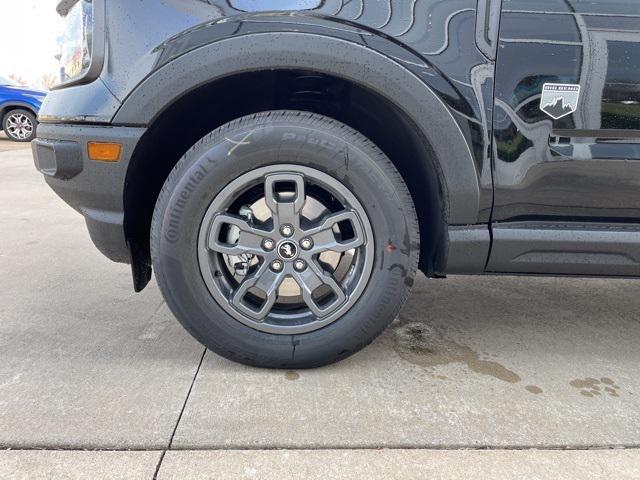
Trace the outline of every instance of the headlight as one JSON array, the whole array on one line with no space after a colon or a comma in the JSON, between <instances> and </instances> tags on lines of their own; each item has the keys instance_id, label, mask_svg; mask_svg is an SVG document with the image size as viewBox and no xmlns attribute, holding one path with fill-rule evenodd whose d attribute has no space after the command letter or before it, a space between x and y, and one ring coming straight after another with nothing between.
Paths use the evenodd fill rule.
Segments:
<instances>
[{"instance_id":1,"label":"headlight","mask_svg":"<svg viewBox=\"0 0 640 480\"><path fill-rule=\"evenodd\" d=\"M65 84L85 77L91 68L94 51L94 0L62 0L58 6L58 11L65 19L63 32L58 38L59 84Z\"/></svg>"}]
</instances>

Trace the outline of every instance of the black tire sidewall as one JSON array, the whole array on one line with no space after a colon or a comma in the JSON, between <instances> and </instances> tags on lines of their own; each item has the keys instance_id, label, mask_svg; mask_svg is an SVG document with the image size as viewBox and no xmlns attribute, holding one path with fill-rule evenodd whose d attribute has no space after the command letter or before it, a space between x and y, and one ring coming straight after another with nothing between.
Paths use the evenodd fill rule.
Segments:
<instances>
[{"instance_id":1,"label":"black tire sidewall","mask_svg":"<svg viewBox=\"0 0 640 480\"><path fill-rule=\"evenodd\" d=\"M2 126L3 130L9 139L14 142L22 143L26 143L30 142L36 138L37 123L37 119L35 115L29 111L24 109L13 109L6 113L2 119ZM23 114L29 117L32 122L33 126L33 131L30 137L23 139L19 139L15 138L8 133L7 126L8 118L12 115L17 113Z\"/></svg>"},{"instance_id":2,"label":"black tire sidewall","mask_svg":"<svg viewBox=\"0 0 640 480\"><path fill-rule=\"evenodd\" d=\"M415 275L419 248L417 226L413 206L400 177L384 154L361 135L337 122L317 116L255 116L235 122L206 137L181 160L168 179L158 201L153 223L152 242L153 261L157 279L169 306L188 331L212 350L234 360L254 365L277 367L312 367L343 358L367 345L392 321L407 296ZM355 305L340 319L317 331L296 335L275 335L253 329L234 319L213 299L201 275L197 252L199 228L208 207L219 192L234 179L256 168L275 164L297 164L317 169L334 177L353 192L364 207L374 232L375 260L369 283ZM229 139L241 139L250 133L250 144L231 150L234 145Z\"/></svg>"}]
</instances>

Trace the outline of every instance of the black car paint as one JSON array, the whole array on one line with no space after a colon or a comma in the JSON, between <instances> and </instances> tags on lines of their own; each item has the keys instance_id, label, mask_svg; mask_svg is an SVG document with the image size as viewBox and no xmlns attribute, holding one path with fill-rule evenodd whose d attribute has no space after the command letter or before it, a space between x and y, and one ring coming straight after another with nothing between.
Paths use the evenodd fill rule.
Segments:
<instances>
[{"instance_id":1,"label":"black car paint","mask_svg":"<svg viewBox=\"0 0 640 480\"><path fill-rule=\"evenodd\" d=\"M151 98L152 92L158 92L157 84L145 90L145 82L151 81L154 73L163 72L162 84L170 83L178 70L196 68L204 55L206 46L263 33L302 33L309 36L309 42L318 44L323 39L336 39L380 54L398 64L397 75L403 70L409 71L424 83L424 91L414 87L413 96L425 98L432 90L445 103L458 124L464 138L454 140L470 150L476 171L474 180L477 199L466 200L477 204L474 214L451 215L450 222L454 224L482 223L488 221L492 202L492 191L489 152L490 137L488 117L491 109L491 62L485 58L476 46L475 27L476 0L423 1L419 2L324 1L316 8L309 8L310 2L301 2L302 9L286 9L296 3L275 1L237 2L215 1L203 6L201 2L181 2L182 10L173 13L173 18L182 25L185 17L196 16L200 23L167 39L155 46L145 45L143 51L132 52L127 48L117 48L123 58L113 61L114 74L104 82L118 98L127 97L113 121L128 124L148 124L171 98ZM238 47L247 53L263 51L261 56L266 57L264 68L284 66L286 60L302 66L309 55L303 50L298 54L293 47L276 62L276 54L260 41ZM141 83L130 76L117 74L116 69L127 69L132 56L141 55L145 64L153 63L152 69ZM368 68L374 74L379 62L374 60L370 65L361 60L358 76L365 81ZM330 44L325 55L336 67L345 59L330 50L336 48ZM127 4L127 11L112 8L115 16L124 15L135 20L145 18L132 12ZM143 8L154 17L163 17L163 5L150 5ZM191 52L194 65L173 63ZM117 32L113 35L129 45L140 43L127 40L126 32ZM208 79L220 74L221 66L209 68ZM214 53L217 58L228 55L224 47ZM239 65L231 68L239 72L252 67ZM113 20L116 29L125 22ZM199 85L190 84L183 87L185 91ZM432 19L426 22L418 21L419 16ZM145 97L146 103L136 102L138 97ZM449 34L449 28L460 33L454 36ZM386 71L387 78L392 78L393 72ZM131 91L134 82L137 88Z\"/></svg>"},{"instance_id":2,"label":"black car paint","mask_svg":"<svg viewBox=\"0 0 640 480\"><path fill-rule=\"evenodd\" d=\"M494 222L548 218L612 221L638 221L640 217L640 99L640 4L635 1L560 1L528 2L521 0L504 0L496 78L496 108L494 118L494 133L496 142ZM579 109L573 114L555 121L540 110L540 91L544 83L580 84L582 89ZM522 62L523 57L536 60Z\"/></svg>"},{"instance_id":3,"label":"black car paint","mask_svg":"<svg viewBox=\"0 0 640 480\"><path fill-rule=\"evenodd\" d=\"M436 150L454 152L438 156L444 191L449 199L449 273L499 272L640 275L640 229L628 224L623 230L625 248L614 252L614 257L626 259L625 269L616 269L602 260L621 243L614 222L635 222L640 204L634 188L640 183L639 69L623 69L623 81L605 80L599 91L593 91L593 75L580 73L588 50L582 46L604 31L626 36L630 60L638 57L640 11L636 1L584 0L332 0L145 0L135 2L112 0L106 3L105 66L99 77L49 95L42 110L39 137L50 140L73 138L60 124L93 124L98 138L102 128L115 128L136 140L169 103L216 75L212 68L251 69L242 62L254 55L268 69L300 64L320 65L320 58L344 75L370 82L382 93L385 82L373 80L386 76L387 95L392 95L397 80L412 90L402 107L425 103L413 111L424 130L438 122L449 127L446 135L430 137ZM87 216L93 239L111 259L125 259L127 246L122 229L123 165L117 173L105 171L103 166L90 166L109 181L102 195L102 209L94 195L90 208L83 208L84 195L74 195L72 182L49 177L50 184ZM543 82L579 83L591 94L583 96L577 113L554 122L537 108ZM584 232L612 232L613 239L594 234L571 246L575 228ZM536 264L511 261L524 255L545 256L545 252L554 253ZM602 262L598 268L581 268L583 251L596 252L585 261ZM601 61L620 63L627 49L614 55L607 51ZM95 174L81 173L82 186L95 182ZM428 110L439 104L446 107L445 116ZM527 237L542 233L544 238L527 244ZM282 53L288 41L299 48ZM490 225L494 227L491 257ZM357 52L363 52L357 70ZM310 53L305 61L305 41Z\"/></svg>"},{"instance_id":4,"label":"black car paint","mask_svg":"<svg viewBox=\"0 0 640 480\"><path fill-rule=\"evenodd\" d=\"M522 0L504 0L496 72L495 107L493 129L495 146L494 173L493 246L487 270L499 272L633 275L639 274L640 169L640 6L635 0L597 1L569 0L548 0L533 2ZM578 109L570 115L554 120L540 109L542 86L546 83L577 84L582 88Z\"/></svg>"}]
</instances>

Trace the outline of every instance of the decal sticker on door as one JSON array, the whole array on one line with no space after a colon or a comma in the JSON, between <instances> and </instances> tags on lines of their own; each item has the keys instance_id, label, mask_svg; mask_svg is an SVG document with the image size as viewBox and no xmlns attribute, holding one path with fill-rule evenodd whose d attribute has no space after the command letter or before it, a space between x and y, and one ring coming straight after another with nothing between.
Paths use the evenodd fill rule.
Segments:
<instances>
[{"instance_id":1,"label":"decal sticker on door","mask_svg":"<svg viewBox=\"0 0 640 480\"><path fill-rule=\"evenodd\" d=\"M543 87L540 106L541 110L554 119L559 119L575 112L578 107L580 92L580 85L570 84L565 84L545 83Z\"/></svg>"}]
</instances>

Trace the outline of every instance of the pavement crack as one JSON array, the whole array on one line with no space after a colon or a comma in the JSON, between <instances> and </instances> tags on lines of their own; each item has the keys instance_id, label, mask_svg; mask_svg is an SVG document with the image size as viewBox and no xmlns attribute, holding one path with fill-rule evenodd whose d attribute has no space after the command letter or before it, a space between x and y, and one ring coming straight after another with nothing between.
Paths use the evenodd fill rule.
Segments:
<instances>
[{"instance_id":1,"label":"pavement crack","mask_svg":"<svg viewBox=\"0 0 640 480\"><path fill-rule=\"evenodd\" d=\"M157 480L158 475L165 456L167 450L163 450L161 454L158 462L155 469L154 474L152 478L153 480Z\"/></svg>"},{"instance_id":2,"label":"pavement crack","mask_svg":"<svg viewBox=\"0 0 640 480\"><path fill-rule=\"evenodd\" d=\"M153 480L156 480L161 468L166 452L172 448L174 438L185 410L192 391L205 357L207 350L205 347L199 361L199 362L185 398L171 435L166 449L162 450L159 460L154 473Z\"/></svg>"},{"instance_id":3,"label":"pavement crack","mask_svg":"<svg viewBox=\"0 0 640 480\"><path fill-rule=\"evenodd\" d=\"M614 450L640 450L640 444L635 443L623 444L564 444L542 445L533 444L513 445L496 445L492 444L482 445L473 444L411 445L400 444L394 445L385 445L381 443L373 445L367 444L345 445L282 445L276 444L267 446L263 445L245 444L230 446L226 445L212 446L194 446L172 448L171 451L209 452L214 451L242 452L265 451L324 451L328 450L339 451L357 450L368 451L391 450L454 451L591 451ZM28 446L22 445L5 445L0 445L0 453L13 451L34 452L158 452L162 454L161 459L169 449L143 446L101 447L94 447L47 445Z\"/></svg>"},{"instance_id":4,"label":"pavement crack","mask_svg":"<svg viewBox=\"0 0 640 480\"><path fill-rule=\"evenodd\" d=\"M207 350L205 347L202 354L193 378L190 385L186 396L174 428L168 444L167 450L170 450L172 447L174 438L183 415L198 375L203 363Z\"/></svg>"}]
</instances>

